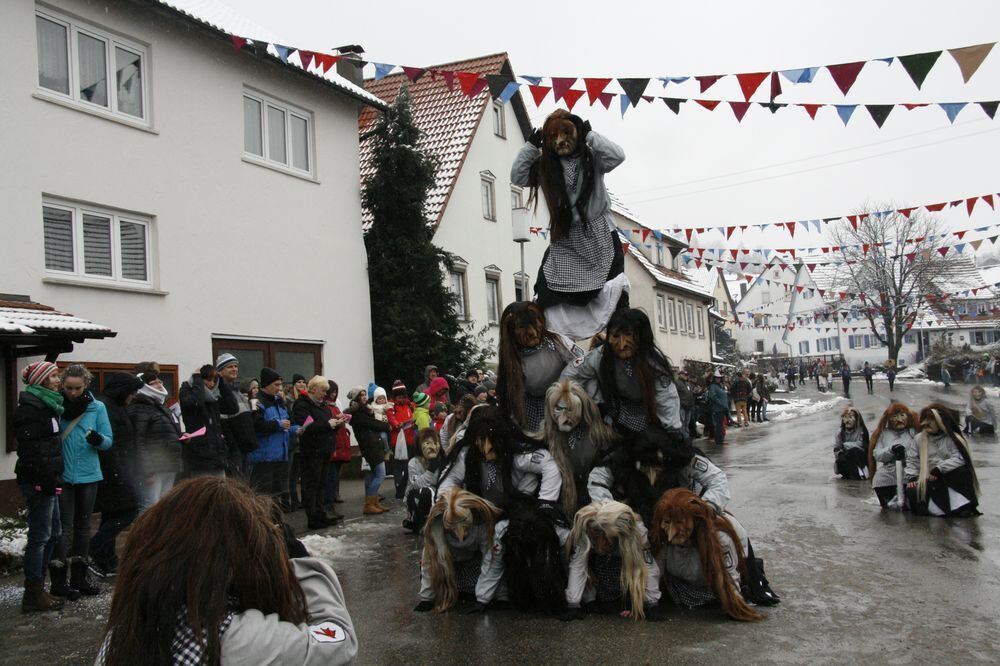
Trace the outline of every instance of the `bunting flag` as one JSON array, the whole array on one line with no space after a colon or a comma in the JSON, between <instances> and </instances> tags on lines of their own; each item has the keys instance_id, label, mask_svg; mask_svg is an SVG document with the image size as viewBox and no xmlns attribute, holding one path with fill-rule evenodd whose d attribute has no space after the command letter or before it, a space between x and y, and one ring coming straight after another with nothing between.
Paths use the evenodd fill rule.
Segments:
<instances>
[{"instance_id":1,"label":"bunting flag","mask_svg":"<svg viewBox=\"0 0 1000 666\"><path fill-rule=\"evenodd\" d=\"M637 106L642 97L649 82L649 78L620 78L616 79L633 106Z\"/></svg>"},{"instance_id":2,"label":"bunting flag","mask_svg":"<svg viewBox=\"0 0 1000 666\"><path fill-rule=\"evenodd\" d=\"M847 63L828 66L827 68L837 86L842 92L846 96L852 86L853 86L866 62L864 60L859 62Z\"/></svg>"},{"instance_id":3,"label":"bunting flag","mask_svg":"<svg viewBox=\"0 0 1000 666\"><path fill-rule=\"evenodd\" d=\"M908 55L899 57L899 61L918 89L920 89L929 72L940 56L942 51L924 53Z\"/></svg>"},{"instance_id":4,"label":"bunting flag","mask_svg":"<svg viewBox=\"0 0 1000 666\"><path fill-rule=\"evenodd\" d=\"M994 46L994 43L984 44L954 49L949 49L948 51L958 65L964 81L967 84L972 76L973 76Z\"/></svg>"}]
</instances>

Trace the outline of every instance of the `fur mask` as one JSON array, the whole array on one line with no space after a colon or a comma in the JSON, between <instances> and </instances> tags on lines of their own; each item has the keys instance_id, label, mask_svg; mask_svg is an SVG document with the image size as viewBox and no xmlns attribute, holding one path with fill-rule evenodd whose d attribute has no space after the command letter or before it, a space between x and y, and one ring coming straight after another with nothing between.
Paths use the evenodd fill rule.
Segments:
<instances>
[{"instance_id":1,"label":"fur mask","mask_svg":"<svg viewBox=\"0 0 1000 666\"><path fill-rule=\"evenodd\" d=\"M841 416L841 424L844 429L849 430L853 430L857 424L857 419L854 410L848 409Z\"/></svg>"},{"instance_id":2,"label":"fur mask","mask_svg":"<svg viewBox=\"0 0 1000 666\"><path fill-rule=\"evenodd\" d=\"M625 329L619 329L609 333L608 343L617 358L624 360L633 358L638 348L638 340L636 335L632 331Z\"/></svg>"},{"instance_id":3,"label":"fur mask","mask_svg":"<svg viewBox=\"0 0 1000 666\"><path fill-rule=\"evenodd\" d=\"M976 386L971 389L971 396L974 400L979 401L984 399L986 394L984 389L980 386Z\"/></svg>"},{"instance_id":4,"label":"fur mask","mask_svg":"<svg viewBox=\"0 0 1000 666\"><path fill-rule=\"evenodd\" d=\"M546 149L553 152L561 157L566 157L576 153L578 144L578 134L577 127L568 113L560 114L552 113L543 125L543 138Z\"/></svg>"},{"instance_id":5,"label":"fur mask","mask_svg":"<svg viewBox=\"0 0 1000 666\"><path fill-rule=\"evenodd\" d=\"M868 452L868 462L869 478L873 477L876 469L876 462L874 456L874 451L883 432L887 429L897 432L902 432L908 429L917 429L917 416L904 405L898 402L892 402L882 415L869 443Z\"/></svg>"},{"instance_id":6,"label":"fur mask","mask_svg":"<svg viewBox=\"0 0 1000 666\"><path fill-rule=\"evenodd\" d=\"M421 453L425 459L429 460L437 458L440 452L440 441L435 437L427 437L422 439L420 443Z\"/></svg>"}]
</instances>

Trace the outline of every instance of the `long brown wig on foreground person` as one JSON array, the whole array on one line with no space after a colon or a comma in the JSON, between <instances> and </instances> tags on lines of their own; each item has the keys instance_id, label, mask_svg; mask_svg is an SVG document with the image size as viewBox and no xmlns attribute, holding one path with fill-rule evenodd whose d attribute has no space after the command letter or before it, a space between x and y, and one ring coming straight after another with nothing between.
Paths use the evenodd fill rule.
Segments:
<instances>
[{"instance_id":1,"label":"long brown wig on foreground person","mask_svg":"<svg viewBox=\"0 0 1000 666\"><path fill-rule=\"evenodd\" d=\"M720 530L731 538L738 554L737 569L742 579L747 581L748 571L741 539L727 519L717 514L715 508L687 489L675 488L664 493L655 508L650 540L652 551L657 554L672 541L690 541L697 549L700 563L708 587L720 602L727 615L733 619L741 621L757 621L764 618L747 603L725 567L723 548L717 534Z\"/></svg>"},{"instance_id":2,"label":"long brown wig on foreground person","mask_svg":"<svg viewBox=\"0 0 1000 666\"><path fill-rule=\"evenodd\" d=\"M275 517L271 500L256 496L244 482L203 476L176 485L133 524L123 552L106 630L107 642L103 664L110 666L143 664L166 665L172 663L171 649L180 611L186 607L188 624L196 637L204 636L205 654L210 664L221 663L221 638L219 629L227 614L255 609L266 615L277 613L281 620L298 624L307 621L306 599L292 569L279 516Z\"/></svg>"}]
</instances>

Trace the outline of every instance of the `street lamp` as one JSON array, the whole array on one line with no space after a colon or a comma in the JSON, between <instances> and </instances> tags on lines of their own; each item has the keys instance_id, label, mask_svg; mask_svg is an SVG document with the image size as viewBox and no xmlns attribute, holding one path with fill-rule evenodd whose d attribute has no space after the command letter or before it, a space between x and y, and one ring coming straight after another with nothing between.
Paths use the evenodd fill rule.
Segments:
<instances>
[{"instance_id":1,"label":"street lamp","mask_svg":"<svg viewBox=\"0 0 1000 666\"><path fill-rule=\"evenodd\" d=\"M528 287L525 269L525 243L530 242L530 232L528 224L529 218L529 210L525 207L514 207L512 210L512 233L513 241L518 243L520 250L520 275L518 279L521 281L522 295L522 300L529 300L528 295Z\"/></svg>"}]
</instances>

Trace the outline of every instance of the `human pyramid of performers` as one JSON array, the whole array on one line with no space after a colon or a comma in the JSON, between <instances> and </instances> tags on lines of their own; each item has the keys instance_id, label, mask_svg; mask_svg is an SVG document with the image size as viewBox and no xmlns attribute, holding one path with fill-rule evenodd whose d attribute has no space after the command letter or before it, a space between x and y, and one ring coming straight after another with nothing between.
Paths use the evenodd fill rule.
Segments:
<instances>
[{"instance_id":1,"label":"human pyramid of performers","mask_svg":"<svg viewBox=\"0 0 1000 666\"><path fill-rule=\"evenodd\" d=\"M764 618L757 607L778 603L742 525L726 510L730 495L726 474L693 445L682 421L671 363L655 343L650 321L642 311L630 308L622 247L610 217L604 175L624 161L623 150L576 116L562 110L552 113L521 150L512 167L512 183L530 188L529 204L543 200L549 211L551 237L535 284L535 301L512 303L502 312L496 406L476 405L442 442L433 436L420 438L420 455L410 460L406 525L423 536L417 611L481 612L500 602L573 620L591 613L613 614L639 621L664 619L663 592L677 605L691 607L713 604L734 620L755 621Z\"/></svg>"}]
</instances>

